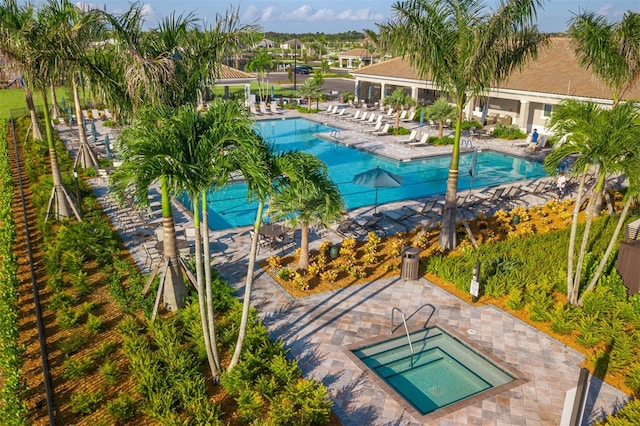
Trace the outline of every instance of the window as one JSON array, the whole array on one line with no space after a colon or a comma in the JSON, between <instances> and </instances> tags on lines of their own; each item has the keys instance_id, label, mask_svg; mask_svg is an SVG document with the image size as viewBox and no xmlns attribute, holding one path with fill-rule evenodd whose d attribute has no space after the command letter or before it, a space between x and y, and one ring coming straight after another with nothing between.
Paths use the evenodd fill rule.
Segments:
<instances>
[{"instance_id":1,"label":"window","mask_svg":"<svg viewBox=\"0 0 640 426\"><path fill-rule=\"evenodd\" d=\"M553 106L549 104L544 104L543 107L543 117L547 118L550 117L553 109Z\"/></svg>"}]
</instances>

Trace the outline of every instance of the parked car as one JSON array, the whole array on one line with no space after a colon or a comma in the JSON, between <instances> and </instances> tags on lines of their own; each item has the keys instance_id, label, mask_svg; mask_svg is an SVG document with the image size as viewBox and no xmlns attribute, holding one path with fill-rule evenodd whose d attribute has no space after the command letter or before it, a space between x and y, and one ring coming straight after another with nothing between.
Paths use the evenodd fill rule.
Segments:
<instances>
[{"instance_id":1,"label":"parked car","mask_svg":"<svg viewBox=\"0 0 640 426\"><path fill-rule=\"evenodd\" d=\"M312 67L305 65L295 66L295 73L298 74L309 74L313 71Z\"/></svg>"}]
</instances>

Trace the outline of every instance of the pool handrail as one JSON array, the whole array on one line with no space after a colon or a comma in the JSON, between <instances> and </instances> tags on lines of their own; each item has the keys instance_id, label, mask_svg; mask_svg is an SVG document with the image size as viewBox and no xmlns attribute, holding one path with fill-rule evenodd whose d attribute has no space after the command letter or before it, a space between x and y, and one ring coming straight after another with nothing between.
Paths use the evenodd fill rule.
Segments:
<instances>
[{"instance_id":1,"label":"pool handrail","mask_svg":"<svg viewBox=\"0 0 640 426\"><path fill-rule=\"evenodd\" d=\"M410 366L413 367L413 363L414 351L410 337L410 336L407 325L405 316L403 312L400 308L396 307L393 307L391 317L391 327L390 334L393 334L394 328L394 315L396 310L399 312L402 317L403 322L411 353Z\"/></svg>"}]
</instances>

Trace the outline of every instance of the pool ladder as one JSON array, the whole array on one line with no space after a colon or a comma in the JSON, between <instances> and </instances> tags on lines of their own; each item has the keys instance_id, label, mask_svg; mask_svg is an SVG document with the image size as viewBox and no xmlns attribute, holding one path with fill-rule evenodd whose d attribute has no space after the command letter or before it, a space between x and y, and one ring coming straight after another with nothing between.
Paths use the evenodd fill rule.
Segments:
<instances>
[{"instance_id":1,"label":"pool ladder","mask_svg":"<svg viewBox=\"0 0 640 426\"><path fill-rule=\"evenodd\" d=\"M405 316L403 312L400 308L396 307L393 307L391 317L391 327L390 334L393 334L394 328L394 315L396 311L398 311L402 317L402 319L404 326L405 331L408 341L411 353L410 366L413 367L413 363L414 351L410 337L410 336L407 325Z\"/></svg>"},{"instance_id":2,"label":"pool ladder","mask_svg":"<svg viewBox=\"0 0 640 426\"><path fill-rule=\"evenodd\" d=\"M335 129L330 132L330 136L337 140L341 139L340 138L340 130L336 129Z\"/></svg>"}]
</instances>

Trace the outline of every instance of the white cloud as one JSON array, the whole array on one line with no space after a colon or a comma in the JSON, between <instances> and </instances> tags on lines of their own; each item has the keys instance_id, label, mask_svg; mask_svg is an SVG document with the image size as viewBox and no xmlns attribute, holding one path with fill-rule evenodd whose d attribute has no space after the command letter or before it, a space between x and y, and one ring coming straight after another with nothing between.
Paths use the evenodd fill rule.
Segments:
<instances>
[{"instance_id":1,"label":"white cloud","mask_svg":"<svg viewBox=\"0 0 640 426\"><path fill-rule=\"evenodd\" d=\"M242 17L248 21L257 19L259 17L262 22L286 21L307 22L324 22L347 21L363 21L382 20L385 16L381 13L375 13L369 8L365 8L356 10L350 9L339 11L328 8L315 9L308 5L303 5L292 11L282 11L273 6L259 10L253 5L248 7Z\"/></svg>"}]
</instances>

